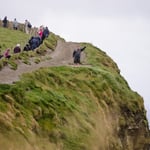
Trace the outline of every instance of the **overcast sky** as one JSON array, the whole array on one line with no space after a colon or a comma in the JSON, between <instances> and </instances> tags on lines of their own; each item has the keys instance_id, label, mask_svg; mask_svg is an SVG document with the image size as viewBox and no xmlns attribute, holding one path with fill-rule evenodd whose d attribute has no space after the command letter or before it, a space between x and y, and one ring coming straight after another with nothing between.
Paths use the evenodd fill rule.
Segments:
<instances>
[{"instance_id":1,"label":"overcast sky","mask_svg":"<svg viewBox=\"0 0 150 150\"><path fill-rule=\"evenodd\" d=\"M120 69L123 76L127 81L132 90L137 91L144 99L145 106L147 111L147 115L150 122L150 92L149 94L150 86L150 20L150 0L54 0L44 0L40 1L34 0L14 0L12 1L8 0L4 0L0 6L0 18L3 19L6 15L8 18L8 20L12 20L16 17L18 21L23 23L26 18L32 23L32 25L37 27L41 25L48 26L51 31L59 35L68 41L79 42L89 42L98 47L107 53L118 65Z\"/></svg>"}]
</instances>

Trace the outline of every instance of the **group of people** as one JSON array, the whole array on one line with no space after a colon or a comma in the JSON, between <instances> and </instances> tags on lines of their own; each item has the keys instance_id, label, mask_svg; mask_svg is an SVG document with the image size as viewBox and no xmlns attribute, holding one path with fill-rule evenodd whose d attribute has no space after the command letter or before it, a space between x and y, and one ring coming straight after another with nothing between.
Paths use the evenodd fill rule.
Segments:
<instances>
[{"instance_id":1,"label":"group of people","mask_svg":"<svg viewBox=\"0 0 150 150\"><path fill-rule=\"evenodd\" d=\"M13 23L13 29L17 30L18 28L19 23L18 22L16 18L14 18ZM8 20L6 15L2 21L3 25L3 27L7 28L5 27L8 27Z\"/></svg>"},{"instance_id":2,"label":"group of people","mask_svg":"<svg viewBox=\"0 0 150 150\"><path fill-rule=\"evenodd\" d=\"M37 36L32 36L29 40L28 42L23 49L25 51L33 50L39 46L41 43L42 45L43 40L48 37L50 32L49 31L48 27L46 27L40 26L40 27L37 32ZM73 51L74 64L78 64L82 63L80 62L81 52L87 47L82 47L84 48L79 48ZM32 27L31 23L27 20L25 20L25 24L24 24L25 29L25 33L29 34L30 30ZM7 49L4 54L5 55L0 55L0 59L1 58L4 56L5 58L9 58L12 56L9 54L10 50L11 49ZM16 30L18 29L18 26L19 24L16 18L14 18L13 25L13 29ZM14 49L14 53L18 53L21 52L20 44L19 45L18 43ZM8 22L7 17L6 15L3 20L3 27L7 27Z\"/></svg>"},{"instance_id":3,"label":"group of people","mask_svg":"<svg viewBox=\"0 0 150 150\"><path fill-rule=\"evenodd\" d=\"M39 30L37 32L37 36L32 36L29 40L27 44L25 46L23 50L26 51L33 50L38 47L41 45L39 44L42 44L44 39L48 37L50 33L49 29L47 28L49 27L46 27L40 26Z\"/></svg>"},{"instance_id":4,"label":"group of people","mask_svg":"<svg viewBox=\"0 0 150 150\"><path fill-rule=\"evenodd\" d=\"M46 27L40 26L40 27L37 32L38 36L40 37L42 41L47 37L48 37L49 33L49 31L48 27ZM32 25L26 18L24 25L24 30L26 34L29 34L32 27ZM18 30L19 26L19 23L15 17L12 23L13 27L14 30ZM6 15L2 21L3 25L3 27L7 28L5 27L8 27L8 24L9 22Z\"/></svg>"},{"instance_id":5,"label":"group of people","mask_svg":"<svg viewBox=\"0 0 150 150\"><path fill-rule=\"evenodd\" d=\"M39 31L38 32L38 36L32 36L29 40L28 42L23 49L25 51L33 50L39 46L41 43L42 45L43 40L49 36L50 32L48 28L49 27L40 27ZM4 57L9 59L11 57L10 53L10 49L9 48L3 53L5 54L0 54L0 58ZM14 53L20 53L21 51L21 49L20 44L18 44L14 47L13 52Z\"/></svg>"},{"instance_id":6,"label":"group of people","mask_svg":"<svg viewBox=\"0 0 150 150\"><path fill-rule=\"evenodd\" d=\"M0 59L3 57L9 59L11 56L10 52L10 48L6 49L7 50L3 53L5 54L0 54ZM20 44L18 44L14 47L13 52L16 53L22 52L21 51L21 49Z\"/></svg>"},{"instance_id":7,"label":"group of people","mask_svg":"<svg viewBox=\"0 0 150 150\"><path fill-rule=\"evenodd\" d=\"M81 64L80 60L81 54L81 52L87 47L84 46L83 48L79 48L73 51L74 64L77 64L75 65L80 64ZM10 49L8 48L4 53L4 55L1 55L0 53L0 58L4 57L9 59L11 57L10 53ZM17 44L14 48L14 53L18 53L21 52L20 44ZM28 47L30 48L25 50L27 50L27 51L31 49L32 49L36 48L33 46L36 46L36 45L32 44L34 45L31 44L31 46L32 46L34 47ZM31 38L29 41L29 43L30 43L34 42L32 40L36 39L35 38ZM39 39L41 38L37 38L37 45L39 41L40 43ZM34 43L36 44L36 42Z\"/></svg>"},{"instance_id":8,"label":"group of people","mask_svg":"<svg viewBox=\"0 0 150 150\"><path fill-rule=\"evenodd\" d=\"M24 25L24 29L25 33L29 34L30 30L32 27L31 23L26 19ZM15 17L13 21L12 20L12 25L14 30L18 30L19 26L19 23ZM8 20L6 15L2 21L4 29L5 28L9 27L8 26L9 21Z\"/></svg>"},{"instance_id":9,"label":"group of people","mask_svg":"<svg viewBox=\"0 0 150 150\"><path fill-rule=\"evenodd\" d=\"M25 51L33 50L39 46L41 43L42 45L43 40L49 36L50 32L48 28L49 27L45 27L41 26L40 27L37 31L37 32L36 36L32 36L29 40L28 42L23 49ZM26 19L24 25L24 30L26 34L29 34L32 27L31 23ZM9 48L3 53L5 54L0 54L0 58L5 57L5 58L9 58L11 57L10 53L10 49ZM14 30L18 30L19 24L16 18L15 17L12 23L13 27ZM6 15L2 21L3 25L3 27L7 28L5 27L8 27L8 23L9 23ZM17 44L14 49L14 51L13 49L14 53L18 53L21 52L20 44Z\"/></svg>"}]
</instances>

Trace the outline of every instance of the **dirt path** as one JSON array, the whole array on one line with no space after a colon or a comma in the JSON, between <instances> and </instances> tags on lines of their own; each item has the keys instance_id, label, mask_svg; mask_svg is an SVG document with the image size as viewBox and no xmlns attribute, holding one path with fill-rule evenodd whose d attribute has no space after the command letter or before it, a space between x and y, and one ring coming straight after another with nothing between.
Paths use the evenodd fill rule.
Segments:
<instances>
[{"instance_id":1,"label":"dirt path","mask_svg":"<svg viewBox=\"0 0 150 150\"><path fill-rule=\"evenodd\" d=\"M59 42L58 40L57 46L54 52L51 53L50 56L52 59L41 62L38 64L32 63L31 65L27 65L23 63L19 64L17 70L13 70L8 67L7 66L3 68L0 72L0 83L4 83L11 84L15 81L18 81L21 74L34 71L42 67L59 66L64 65L68 65L73 64L73 60L72 56L73 50L81 46L80 45L79 43L67 42L65 42L60 40Z\"/></svg>"}]
</instances>

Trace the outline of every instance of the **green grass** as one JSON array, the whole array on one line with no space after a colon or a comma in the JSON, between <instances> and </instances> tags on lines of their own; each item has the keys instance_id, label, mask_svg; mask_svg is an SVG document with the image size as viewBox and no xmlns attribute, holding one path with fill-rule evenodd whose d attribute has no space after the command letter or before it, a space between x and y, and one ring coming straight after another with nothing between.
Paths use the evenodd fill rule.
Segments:
<instances>
[{"instance_id":1,"label":"green grass","mask_svg":"<svg viewBox=\"0 0 150 150\"><path fill-rule=\"evenodd\" d=\"M82 43L83 46L86 46L85 52L86 54L88 63L92 65L92 66L96 66L101 68L105 70L114 71L112 72L116 71L118 74L120 71L117 65L105 52L89 43Z\"/></svg>"},{"instance_id":2,"label":"green grass","mask_svg":"<svg viewBox=\"0 0 150 150\"><path fill-rule=\"evenodd\" d=\"M49 36L48 35L48 39L47 37L43 42L43 44L39 46L36 50L36 52L42 55L43 54L48 50L50 50L54 51L57 45L57 40L60 39L60 38L53 33L51 32Z\"/></svg>"},{"instance_id":3,"label":"green grass","mask_svg":"<svg viewBox=\"0 0 150 150\"><path fill-rule=\"evenodd\" d=\"M0 36L0 40L1 38L0 43L0 50L3 52L5 49L10 48L12 53L14 51L12 51L13 49L16 45L18 42L21 46L22 49L27 42L28 42L29 37L30 36L20 31L12 30L8 30L10 29L0 27L0 34L1 32Z\"/></svg>"},{"instance_id":4,"label":"green grass","mask_svg":"<svg viewBox=\"0 0 150 150\"><path fill-rule=\"evenodd\" d=\"M49 136L50 140L56 143L60 141L63 141L66 150L82 149L86 147L86 138L91 134L89 128L86 124L94 125L90 121L90 114L94 113L97 109L97 101L100 106L105 103L104 106L108 105L111 109L115 108L115 112L120 112L120 108L121 110L122 116L120 120L120 125L125 125L124 120L133 121L129 116L143 111L143 100L138 98L138 94L131 91L126 83L123 78L116 74L113 74L105 70L94 68L81 68L59 67L51 67L53 68L41 69L29 74L25 74L21 77L21 81L17 82L13 85L0 85L1 92L0 99L3 99L3 103L0 104L1 111L6 111L7 108L4 102L9 103L11 98L16 106L17 111L21 113L26 119L26 123L29 122L32 117L37 121L41 128L43 133ZM70 126L74 126L73 122L68 121L74 119L76 124L79 124L77 128L66 129ZM56 135L55 131L60 131ZM128 114L128 118L124 117ZM31 123L28 123L29 128ZM71 132L75 133L72 136Z\"/></svg>"},{"instance_id":5,"label":"green grass","mask_svg":"<svg viewBox=\"0 0 150 150\"><path fill-rule=\"evenodd\" d=\"M119 73L120 72L116 64L106 53L89 43L81 43L81 45L86 46L85 52L86 54L86 63L91 65L87 67L70 67L64 66L58 67L42 68L31 73L26 73L21 76L21 80L11 85L5 84L0 84L0 114L9 114L9 119L6 123L2 123L2 129L9 129L9 132L13 128L20 132L29 140L27 136L31 130L39 137L48 137L49 141L55 144L62 143L65 150L90 150L88 141L90 141L97 122L93 118L99 112L100 123L105 121L108 126L114 125L113 122L109 122L109 114L114 119L118 120L117 126L120 126L122 131L133 123L136 123L143 118L143 124L147 127L146 112L145 114L143 100L138 93L131 90L128 84L125 80ZM46 40L45 40L41 46L34 51L26 52L22 52L16 55L13 55L10 60L2 59L0 61L0 69L5 65L9 65L13 69L17 69L17 61L21 61L29 65L31 57L36 64L41 62L40 56L45 54L47 50L55 50L59 37L52 33ZM17 38L23 43L29 37L19 31L13 31L6 29L0 28L0 33L2 30L2 34L0 38L5 35L9 35L13 38L7 38L1 41L1 48L12 47L16 44ZM119 147L119 143L112 137L112 143L112 147Z\"/></svg>"},{"instance_id":6,"label":"green grass","mask_svg":"<svg viewBox=\"0 0 150 150\"><path fill-rule=\"evenodd\" d=\"M31 63L31 59L29 58L34 58L33 61L35 63L39 63L43 60L41 60L41 55L45 55L48 50L52 50L54 51L57 45L57 40L61 38L60 37L55 35L54 33L50 33L49 37L45 39L41 45L33 51L28 51L30 52L23 51L21 53L15 54L14 55L13 50L17 43L20 43L21 45L21 49L23 50L24 47L27 43L30 38L30 35L28 35L23 32L0 27L0 37L1 41L0 42L0 46L1 54L3 54L6 49L9 48L11 49L11 53L10 51L12 57L8 60L7 60L4 58L0 59L0 69L7 65L8 66L12 69L17 71L18 61L20 61L24 63L30 65Z\"/></svg>"}]
</instances>

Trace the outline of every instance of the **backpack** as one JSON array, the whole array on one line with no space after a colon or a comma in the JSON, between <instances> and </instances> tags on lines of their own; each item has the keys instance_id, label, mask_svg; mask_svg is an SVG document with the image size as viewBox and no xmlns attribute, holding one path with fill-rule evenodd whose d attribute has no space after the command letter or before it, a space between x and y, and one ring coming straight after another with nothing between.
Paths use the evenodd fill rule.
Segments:
<instances>
[{"instance_id":1,"label":"backpack","mask_svg":"<svg viewBox=\"0 0 150 150\"><path fill-rule=\"evenodd\" d=\"M32 28L32 26L30 22L28 22L28 28Z\"/></svg>"}]
</instances>

